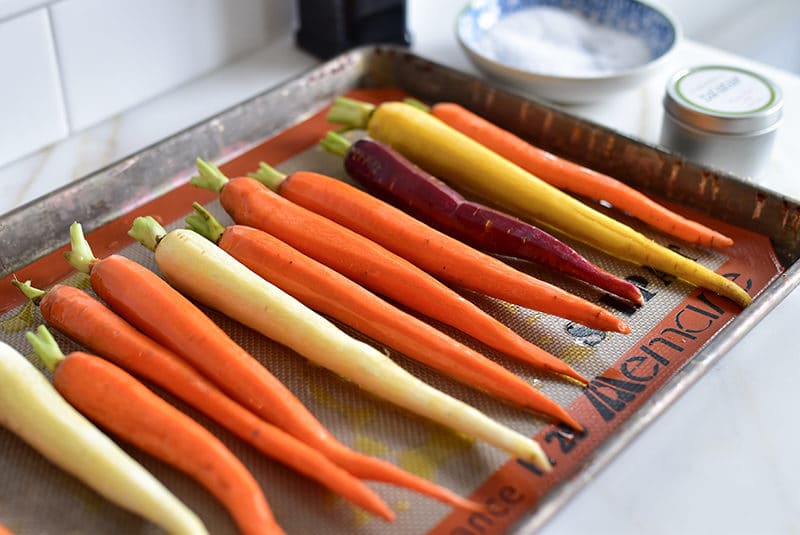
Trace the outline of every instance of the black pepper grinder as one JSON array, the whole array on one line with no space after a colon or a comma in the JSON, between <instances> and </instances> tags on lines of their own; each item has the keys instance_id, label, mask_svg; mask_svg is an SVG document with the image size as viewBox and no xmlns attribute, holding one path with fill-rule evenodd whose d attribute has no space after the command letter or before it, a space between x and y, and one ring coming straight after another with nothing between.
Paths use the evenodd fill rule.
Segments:
<instances>
[{"instance_id":1,"label":"black pepper grinder","mask_svg":"<svg viewBox=\"0 0 800 535\"><path fill-rule=\"evenodd\" d=\"M299 47L322 59L328 59L354 47L367 44L393 44L408 46L410 41L406 26L406 2L395 0L299 0L298 5L299 9L300 27L296 34L296 41Z\"/></svg>"}]
</instances>

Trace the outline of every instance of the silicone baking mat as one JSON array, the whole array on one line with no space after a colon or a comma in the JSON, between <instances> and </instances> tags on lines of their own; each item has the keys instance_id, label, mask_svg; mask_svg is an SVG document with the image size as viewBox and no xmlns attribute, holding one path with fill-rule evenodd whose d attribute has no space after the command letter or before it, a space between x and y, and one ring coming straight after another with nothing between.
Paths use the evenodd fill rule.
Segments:
<instances>
[{"instance_id":1,"label":"silicone baking mat","mask_svg":"<svg viewBox=\"0 0 800 535\"><path fill-rule=\"evenodd\" d=\"M203 416L158 389L162 395L217 434L248 467L261 484L280 524L290 533L382 533L497 534L511 532L544 514L543 506L573 486L577 478L597 463L597 453L615 442L621 428L644 416L643 407L667 388L675 389L675 376L721 336L725 336L741 311L727 300L647 268L625 263L576 243L569 243L598 265L639 285L646 299L645 305L634 310L594 289L532 264L517 262L516 267L598 303L630 322L632 333L624 335L596 331L565 320L468 292L462 294L534 343L565 360L592 382L585 388L538 373L441 324L434 325L512 370L569 410L587 429L580 436L455 382L387 348L380 347L406 369L436 387L471 404L522 433L536 437L553 461L554 470L546 475L488 445L454 433L361 392L354 386L292 352L210 310L206 311L259 361L282 380L337 437L359 450L380 457L489 506L484 514L454 510L423 496L384 484L370 483L399 515L392 525L361 512L327 490L264 457ZM11 433L0 430L0 521L17 533L155 533L157 528L109 503L51 465ZM755 297L785 272L769 237L672 202L671 207L734 238L736 245L722 252L691 247L655 233L620 214L614 215L660 242L734 280ZM251 172L263 160L283 171L312 170L347 180L340 159L321 150L316 143L333 126L326 123L322 109L254 146L226 157L222 169L229 177ZM193 200L203 202L225 224L231 223L213 195L188 185L183 180L165 193L114 217L87 235L97 256L120 253L156 271L151 253L125 236L134 216L154 215L171 229L181 226ZM83 275L71 273L60 248L14 270L0 284L0 337L37 362L23 336L42 321L37 309L22 300L9 283L11 278L31 279L38 288L60 281L92 291ZM130 451L205 520L212 534L236 532L226 513L206 491L184 476L134 450ZM359 88L350 95L375 102L409 94L400 88ZM57 334L65 351L79 347ZM349 334L375 344L342 324ZM66 242L68 228L60 228Z\"/></svg>"}]
</instances>

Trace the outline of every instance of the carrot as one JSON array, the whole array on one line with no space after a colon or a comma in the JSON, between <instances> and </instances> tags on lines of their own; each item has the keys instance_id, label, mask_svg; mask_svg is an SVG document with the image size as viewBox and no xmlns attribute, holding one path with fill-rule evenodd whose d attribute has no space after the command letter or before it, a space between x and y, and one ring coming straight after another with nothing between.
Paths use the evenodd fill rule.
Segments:
<instances>
[{"instance_id":1,"label":"carrot","mask_svg":"<svg viewBox=\"0 0 800 535\"><path fill-rule=\"evenodd\" d=\"M315 363L330 370L376 396L466 435L481 439L517 458L531 462L545 470L550 470L549 461L537 442L503 425L474 408L432 387L416 378L372 346L350 337L330 322L252 271L198 233L183 228L168 233L152 218L137 218L129 234L144 244L153 244L156 263L166 279L183 293L295 351Z\"/></svg>"},{"instance_id":2,"label":"carrot","mask_svg":"<svg viewBox=\"0 0 800 535\"><path fill-rule=\"evenodd\" d=\"M110 362L89 353L76 351L65 356L45 326L41 325L35 332L25 333L35 352L53 373L53 383L56 389L68 402L98 425L149 454L189 475L211 492L226 507L242 534L280 534L284 532L276 523L268 504L257 482L250 473L222 442L199 424L162 399L126 372ZM96 333L97 337L108 333Z\"/></svg>"},{"instance_id":3,"label":"carrot","mask_svg":"<svg viewBox=\"0 0 800 535\"><path fill-rule=\"evenodd\" d=\"M451 338L424 322L398 309L337 272L317 262L263 231L240 225L224 227L203 207L195 203L195 214L186 219L190 227L212 241L243 264L317 312L332 317L389 346L414 359L466 384L474 386L494 396L559 420L578 430L583 429L565 410L530 385L499 365Z\"/></svg>"},{"instance_id":4,"label":"carrot","mask_svg":"<svg viewBox=\"0 0 800 535\"><path fill-rule=\"evenodd\" d=\"M509 328L422 270L372 241L279 196L254 179L247 177L240 177L229 180L214 166L200 160L198 164L200 175L191 179L195 185L219 191L221 204L238 224L259 228L367 288L421 313L458 329L506 354L536 367L573 378L582 383L588 381L565 363L525 340Z\"/></svg>"},{"instance_id":5,"label":"carrot","mask_svg":"<svg viewBox=\"0 0 800 535\"><path fill-rule=\"evenodd\" d=\"M710 247L725 247L733 244L733 239L672 211L631 187L613 178L552 154L528 143L522 139L455 103L442 102L431 106L430 112L445 123L557 188L593 199L606 201L616 208L626 212L656 229L692 244Z\"/></svg>"},{"instance_id":6,"label":"carrot","mask_svg":"<svg viewBox=\"0 0 800 535\"><path fill-rule=\"evenodd\" d=\"M394 520L394 513L370 488L317 451L278 428L262 420L227 396L211 382L171 351L158 344L134 328L108 308L85 292L71 286L57 285L45 292L32 287L29 281L23 284L15 281L17 287L34 302L38 304L45 321L88 349L132 373L164 389L200 411L266 455L281 462L314 479L368 511L388 520Z\"/></svg>"},{"instance_id":7,"label":"carrot","mask_svg":"<svg viewBox=\"0 0 800 535\"><path fill-rule=\"evenodd\" d=\"M643 302L641 293L636 286L594 265L564 243L542 230L509 215L481 204L467 200L443 182L427 173L384 144L368 138L359 139L353 143L335 132L329 132L320 143L327 151L344 156L344 164L348 174L370 192L433 227L468 244L490 253L515 257L536 262L593 285L639 305Z\"/></svg>"},{"instance_id":8,"label":"carrot","mask_svg":"<svg viewBox=\"0 0 800 535\"><path fill-rule=\"evenodd\" d=\"M370 136L389 145L428 172L453 185L485 199L520 217L538 222L621 259L641 265L645 265L680 278L691 284L709 289L730 299L743 308L751 303L751 297L732 281L644 236L625 225L594 210L550 185L424 111L402 102L389 102L381 104L368 113L368 124L363 124L364 110L351 114L349 109L363 107L362 103L338 99L328 116L330 121L356 127L366 127Z\"/></svg>"},{"instance_id":9,"label":"carrot","mask_svg":"<svg viewBox=\"0 0 800 535\"><path fill-rule=\"evenodd\" d=\"M604 309L577 296L519 271L500 261L440 232L386 203L341 181L316 173L299 171L286 176L262 162L259 172L252 176L283 197L311 211L329 219L375 242L434 276L448 283L542 312L568 319L594 329L627 333L630 329L627 323Z\"/></svg>"},{"instance_id":10,"label":"carrot","mask_svg":"<svg viewBox=\"0 0 800 535\"><path fill-rule=\"evenodd\" d=\"M13 535L13 533L7 528L1 524L0 525L0 535Z\"/></svg>"},{"instance_id":11,"label":"carrot","mask_svg":"<svg viewBox=\"0 0 800 535\"><path fill-rule=\"evenodd\" d=\"M99 259L95 258L79 224L75 223L70 227L71 249L66 255L69 262L74 268L89 274L93 290L117 313L157 342L171 350L213 381L226 393L260 417L313 447L357 477L399 485L432 497L450 505L467 509L480 510L482 506L463 498L440 486L405 471L385 461L358 453L339 442L283 384L253 357L237 344L215 323L191 302L151 271L119 254Z\"/></svg>"},{"instance_id":12,"label":"carrot","mask_svg":"<svg viewBox=\"0 0 800 535\"><path fill-rule=\"evenodd\" d=\"M0 341L0 425L9 429L54 464L74 476L112 502L149 520L171 534L196 535L208 533L200 519L148 471L70 405L35 366L15 349Z\"/></svg>"}]
</instances>

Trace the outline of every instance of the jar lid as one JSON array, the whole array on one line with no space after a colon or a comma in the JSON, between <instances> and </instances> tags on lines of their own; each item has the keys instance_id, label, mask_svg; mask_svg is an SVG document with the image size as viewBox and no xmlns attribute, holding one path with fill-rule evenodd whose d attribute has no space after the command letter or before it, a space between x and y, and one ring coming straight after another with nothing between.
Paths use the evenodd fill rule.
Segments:
<instances>
[{"instance_id":1,"label":"jar lid","mask_svg":"<svg viewBox=\"0 0 800 535\"><path fill-rule=\"evenodd\" d=\"M698 129L723 134L750 134L775 126L782 116L783 99L779 88L767 78L749 71L735 67L716 65L709 65L679 71L669 81L664 99L664 105L666 112L679 121Z\"/></svg>"}]
</instances>

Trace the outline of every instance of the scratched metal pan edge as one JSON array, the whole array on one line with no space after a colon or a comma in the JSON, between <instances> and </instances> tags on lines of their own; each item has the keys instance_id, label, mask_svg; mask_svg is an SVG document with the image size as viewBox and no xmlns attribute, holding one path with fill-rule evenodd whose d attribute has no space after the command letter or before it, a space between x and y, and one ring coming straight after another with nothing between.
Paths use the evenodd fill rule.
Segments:
<instances>
[{"instance_id":1,"label":"scratched metal pan edge","mask_svg":"<svg viewBox=\"0 0 800 535\"><path fill-rule=\"evenodd\" d=\"M691 208L770 236L780 260L786 267L800 257L800 234L786 225L786 213L800 214L799 202L724 173L698 166L658 147L581 118L530 97L523 97L469 74L426 60L396 46L368 46L348 52L110 165L0 216L0 277L4 277L20 267L66 243L60 229L79 218L89 231L183 183L193 171L194 158L200 156L217 161L228 159L324 107L334 95L359 87L396 86L422 99L456 101L554 153L559 154L616 177L636 187ZM760 218L750 217L758 209Z\"/></svg>"},{"instance_id":2,"label":"scratched metal pan edge","mask_svg":"<svg viewBox=\"0 0 800 535\"><path fill-rule=\"evenodd\" d=\"M139 151L0 216L0 277L6 277L15 270L66 244L64 229L75 220L81 221L86 231L92 230L185 183L194 172L195 158L200 157L218 162L230 159L294 124L300 122L326 105L334 95L357 86L360 76L358 55L333 60L197 123ZM341 69L342 64L350 67L346 72Z\"/></svg>"},{"instance_id":3,"label":"scratched metal pan edge","mask_svg":"<svg viewBox=\"0 0 800 535\"><path fill-rule=\"evenodd\" d=\"M0 276L4 276L65 244L64 229L75 219L91 230L185 182L192 172L194 159L199 156L220 162L231 158L324 107L336 95L358 87L397 87L425 100L454 100L556 153L570 157L649 192L770 236L786 271L758 296L753 305L744 310L593 453L577 474L549 493L541 503L517 523L513 531L528 532L541 526L734 345L800 283L800 237L787 223L786 213L800 214L798 202L734 177L701 167L657 147L580 118L541 102L502 89L483 80L432 62L398 47L372 46L350 51L124 159L0 217ZM751 217L759 205L762 218Z\"/></svg>"}]
</instances>

